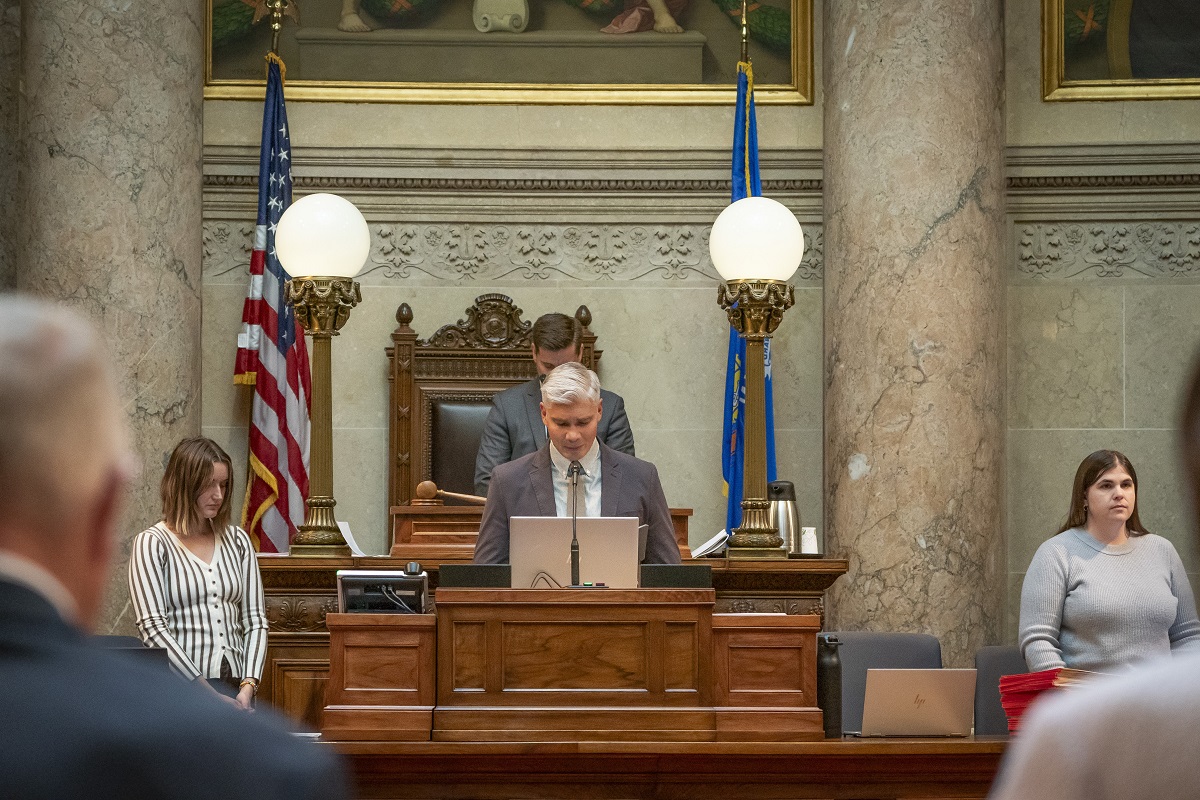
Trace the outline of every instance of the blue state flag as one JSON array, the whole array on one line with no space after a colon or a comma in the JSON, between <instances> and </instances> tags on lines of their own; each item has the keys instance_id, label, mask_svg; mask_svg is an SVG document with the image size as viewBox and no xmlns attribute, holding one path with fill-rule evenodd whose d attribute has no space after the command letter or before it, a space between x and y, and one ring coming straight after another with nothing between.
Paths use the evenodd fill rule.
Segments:
<instances>
[{"instance_id":1,"label":"blue state flag","mask_svg":"<svg viewBox=\"0 0 1200 800\"><path fill-rule=\"evenodd\" d=\"M731 533L740 524L744 466L745 386L746 342L731 325L729 335L722 446L722 471L727 499L727 515L726 530ZM751 63L739 62L732 160L732 182L731 203L749 196L762 196L758 158L757 135L753 96L753 79ZM766 340L764 350L767 481L776 480L776 471L770 341Z\"/></svg>"}]
</instances>

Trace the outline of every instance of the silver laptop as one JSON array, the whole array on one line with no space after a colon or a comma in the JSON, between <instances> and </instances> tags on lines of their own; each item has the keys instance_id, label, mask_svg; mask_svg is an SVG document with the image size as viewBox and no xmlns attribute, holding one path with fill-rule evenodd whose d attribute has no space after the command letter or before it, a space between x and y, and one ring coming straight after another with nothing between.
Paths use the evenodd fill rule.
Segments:
<instances>
[{"instance_id":1,"label":"silver laptop","mask_svg":"<svg viewBox=\"0 0 1200 800\"><path fill-rule=\"evenodd\" d=\"M571 586L570 546L572 538L571 519L567 517L511 517L509 523L509 559L511 567L511 587L516 588L556 588ZM580 580L582 584L603 585L612 588L634 588L638 586L640 557L644 545L639 545L639 520L635 517L578 517L577 524L580 558Z\"/></svg>"},{"instance_id":2,"label":"silver laptop","mask_svg":"<svg viewBox=\"0 0 1200 800\"><path fill-rule=\"evenodd\" d=\"M961 737L970 735L973 727L976 669L867 669L861 736L930 736Z\"/></svg>"}]
</instances>

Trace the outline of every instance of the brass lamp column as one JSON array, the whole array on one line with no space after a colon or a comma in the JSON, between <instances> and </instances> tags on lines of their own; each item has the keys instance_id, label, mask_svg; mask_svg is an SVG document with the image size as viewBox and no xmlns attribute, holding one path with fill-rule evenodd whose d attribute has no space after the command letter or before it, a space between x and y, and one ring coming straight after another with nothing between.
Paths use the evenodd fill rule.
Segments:
<instances>
[{"instance_id":1,"label":"brass lamp column","mask_svg":"<svg viewBox=\"0 0 1200 800\"><path fill-rule=\"evenodd\" d=\"M313 194L296 201L281 216L276 234L276 246L281 265L289 274L300 276L287 281L286 292L300 324L312 339L309 488L304 521L291 544L289 555L306 557L349 556L351 552L340 531L334 511L333 472L331 342L349 319L350 312L361 300L360 286L354 279L369 254L370 233L362 214L347 200L332 194Z\"/></svg>"},{"instance_id":2,"label":"brass lamp column","mask_svg":"<svg viewBox=\"0 0 1200 800\"><path fill-rule=\"evenodd\" d=\"M782 539L768 513L767 484L764 355L765 342L781 323L784 312L794 304L794 286L778 281L733 280L718 286L718 302L726 310L730 323L746 341L745 426L742 514L741 524L732 532L728 552L730 558L785 558Z\"/></svg>"},{"instance_id":3,"label":"brass lamp column","mask_svg":"<svg viewBox=\"0 0 1200 800\"><path fill-rule=\"evenodd\" d=\"M710 256L725 282L718 286L718 302L726 311L730 324L746 341L742 516L740 525L731 534L727 554L732 559L786 558L782 539L768 512L764 354L765 344L781 322L784 312L794 304L794 287L787 282L803 257L803 232L793 213L781 204L764 197L746 197L728 206L715 221L710 238Z\"/></svg>"},{"instance_id":4,"label":"brass lamp column","mask_svg":"<svg viewBox=\"0 0 1200 800\"><path fill-rule=\"evenodd\" d=\"M288 300L294 307L298 321L312 340L312 379L309 490L304 521L290 547L290 556L348 556L351 552L339 529L334 512L333 479L331 341L348 319L351 309L361 301L360 284L348 278L319 278L308 277L289 280L286 285Z\"/></svg>"}]
</instances>

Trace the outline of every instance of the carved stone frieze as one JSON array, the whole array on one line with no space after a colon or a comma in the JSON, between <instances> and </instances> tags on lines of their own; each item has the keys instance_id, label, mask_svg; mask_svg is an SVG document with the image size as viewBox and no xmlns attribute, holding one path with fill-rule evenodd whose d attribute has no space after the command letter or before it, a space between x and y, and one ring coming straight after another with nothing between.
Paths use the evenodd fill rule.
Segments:
<instances>
[{"instance_id":1,"label":"carved stone frieze","mask_svg":"<svg viewBox=\"0 0 1200 800\"><path fill-rule=\"evenodd\" d=\"M671 283L720 280L708 254L709 226L696 224L618 225L425 224L421 225L378 223L372 225L372 250L359 281L379 284L417 279L435 283L447 282L572 281L593 283L651 281ZM205 277L248 276L254 224L209 219L204 228ZM818 287L823 279L823 233L820 225L805 226L806 255L791 283Z\"/></svg>"},{"instance_id":2,"label":"carved stone frieze","mask_svg":"<svg viewBox=\"0 0 1200 800\"><path fill-rule=\"evenodd\" d=\"M1015 269L1020 278L1058 280L1097 278L1145 279L1150 278L1175 278L1200 279L1200 221L1137 222L1022 223L1015 226Z\"/></svg>"},{"instance_id":3,"label":"carved stone frieze","mask_svg":"<svg viewBox=\"0 0 1200 800\"><path fill-rule=\"evenodd\" d=\"M205 278L215 278L231 273L248 276L250 259L253 246L255 225L251 222L206 221L203 226L202 242L203 254L203 273Z\"/></svg>"},{"instance_id":4,"label":"carved stone frieze","mask_svg":"<svg viewBox=\"0 0 1200 800\"><path fill-rule=\"evenodd\" d=\"M266 611L270 631L295 633L306 632L326 632L326 615L337 611L337 601L335 597L324 595L266 595Z\"/></svg>"}]
</instances>

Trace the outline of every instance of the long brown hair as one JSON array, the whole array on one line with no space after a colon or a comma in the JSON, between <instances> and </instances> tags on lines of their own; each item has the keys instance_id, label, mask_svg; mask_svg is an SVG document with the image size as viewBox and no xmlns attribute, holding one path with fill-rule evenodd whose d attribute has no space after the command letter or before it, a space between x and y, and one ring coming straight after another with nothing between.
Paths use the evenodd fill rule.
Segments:
<instances>
[{"instance_id":1,"label":"long brown hair","mask_svg":"<svg viewBox=\"0 0 1200 800\"><path fill-rule=\"evenodd\" d=\"M233 474L231 460L227 453L212 440L204 437L196 437L182 440L171 453L160 487L164 523L181 537L203 532L206 526L213 531L223 531L229 523L231 511L231 493L226 489L219 512L210 520L203 520L197 512L197 503L200 495L209 483L216 463L225 463L231 484Z\"/></svg>"},{"instance_id":2,"label":"long brown hair","mask_svg":"<svg viewBox=\"0 0 1200 800\"><path fill-rule=\"evenodd\" d=\"M1059 533L1074 528L1084 527L1087 519L1086 498L1088 489L1099 480L1102 475L1116 467L1122 467L1130 476L1134 484L1135 498L1130 517L1126 524L1127 533L1131 536L1140 536L1150 532L1142 525L1138 513L1137 496L1138 480L1136 472L1128 457L1118 451L1112 450L1098 450L1084 458L1077 470L1072 491L1069 514Z\"/></svg>"}]
</instances>

